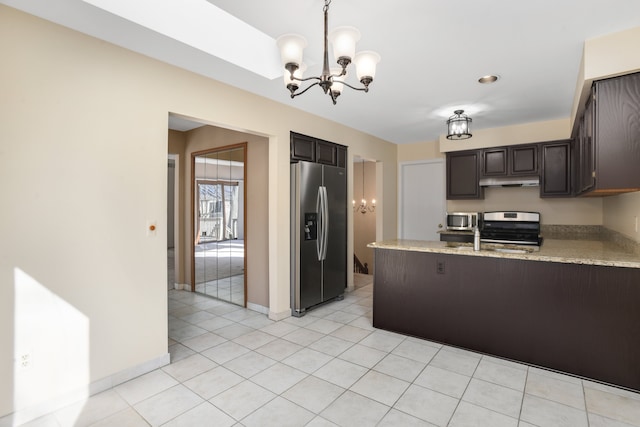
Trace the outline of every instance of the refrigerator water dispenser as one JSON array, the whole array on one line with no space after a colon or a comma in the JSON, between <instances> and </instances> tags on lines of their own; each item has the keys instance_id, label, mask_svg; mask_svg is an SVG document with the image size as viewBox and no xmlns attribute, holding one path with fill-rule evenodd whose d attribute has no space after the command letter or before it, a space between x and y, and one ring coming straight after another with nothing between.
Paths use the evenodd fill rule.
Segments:
<instances>
[{"instance_id":1,"label":"refrigerator water dispenser","mask_svg":"<svg viewBox=\"0 0 640 427\"><path fill-rule=\"evenodd\" d=\"M317 240L317 212L311 213L304 213L304 224L305 222L304 231L305 236L304 239L306 241L313 240Z\"/></svg>"}]
</instances>

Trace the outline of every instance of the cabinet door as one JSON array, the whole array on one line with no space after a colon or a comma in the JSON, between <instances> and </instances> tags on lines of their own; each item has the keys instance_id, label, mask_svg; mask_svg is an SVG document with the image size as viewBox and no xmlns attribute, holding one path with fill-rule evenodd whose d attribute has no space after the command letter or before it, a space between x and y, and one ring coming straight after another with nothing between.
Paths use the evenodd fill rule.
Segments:
<instances>
[{"instance_id":1,"label":"cabinet door","mask_svg":"<svg viewBox=\"0 0 640 427\"><path fill-rule=\"evenodd\" d=\"M480 154L478 149L473 151L467 151L447 153L447 160L446 164L447 174L447 199L479 199L483 198L483 192L479 185L479 176Z\"/></svg>"},{"instance_id":2,"label":"cabinet door","mask_svg":"<svg viewBox=\"0 0 640 427\"><path fill-rule=\"evenodd\" d=\"M570 175L571 176L570 164L571 152L570 154L571 140L545 143L541 144L541 170L540 197L569 197L571 194Z\"/></svg>"},{"instance_id":3,"label":"cabinet door","mask_svg":"<svg viewBox=\"0 0 640 427\"><path fill-rule=\"evenodd\" d=\"M595 150L595 189L636 189L640 187L640 119L638 114L640 110L640 72L619 77L596 82L593 103L595 123L593 142Z\"/></svg>"},{"instance_id":4,"label":"cabinet door","mask_svg":"<svg viewBox=\"0 0 640 427\"><path fill-rule=\"evenodd\" d=\"M347 158L347 147L338 145L340 146L337 146L337 166L342 168L346 168Z\"/></svg>"},{"instance_id":5,"label":"cabinet door","mask_svg":"<svg viewBox=\"0 0 640 427\"><path fill-rule=\"evenodd\" d=\"M509 147L509 175L538 175L538 155L537 151L538 147L535 145L528 145L524 146L517 146Z\"/></svg>"},{"instance_id":6,"label":"cabinet door","mask_svg":"<svg viewBox=\"0 0 640 427\"><path fill-rule=\"evenodd\" d=\"M316 156L315 139L304 135L291 133L290 142L290 156L291 160L296 161L302 160L303 161L316 162Z\"/></svg>"},{"instance_id":7,"label":"cabinet door","mask_svg":"<svg viewBox=\"0 0 640 427\"><path fill-rule=\"evenodd\" d=\"M580 160L579 167L580 185L579 192L583 193L594 188L595 184L595 168L594 123L594 112L595 104L592 97L586 104L582 125L580 142Z\"/></svg>"},{"instance_id":8,"label":"cabinet door","mask_svg":"<svg viewBox=\"0 0 640 427\"><path fill-rule=\"evenodd\" d=\"M332 143L320 140L316 140L316 162L318 163L335 166L337 165L337 145Z\"/></svg>"},{"instance_id":9,"label":"cabinet door","mask_svg":"<svg viewBox=\"0 0 640 427\"><path fill-rule=\"evenodd\" d=\"M502 176L507 175L507 148L492 148L490 149L484 149L482 153L482 176Z\"/></svg>"}]
</instances>

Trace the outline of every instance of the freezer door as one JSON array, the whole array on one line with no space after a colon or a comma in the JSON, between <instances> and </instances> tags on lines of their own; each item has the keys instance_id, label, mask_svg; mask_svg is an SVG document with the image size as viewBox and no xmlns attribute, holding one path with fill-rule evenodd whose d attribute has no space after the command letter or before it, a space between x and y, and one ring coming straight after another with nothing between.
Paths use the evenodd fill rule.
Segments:
<instances>
[{"instance_id":1,"label":"freezer door","mask_svg":"<svg viewBox=\"0 0 640 427\"><path fill-rule=\"evenodd\" d=\"M320 232L313 234L314 224L305 223L318 217L318 195L322 182L322 165L308 162L301 162L291 165L291 208L291 221L292 225L291 236L292 241L291 274L292 312L300 312L309 307L322 302L322 263L318 257Z\"/></svg>"},{"instance_id":2,"label":"freezer door","mask_svg":"<svg viewBox=\"0 0 640 427\"><path fill-rule=\"evenodd\" d=\"M327 234L325 256L323 268L324 283L323 290L323 301L331 299L344 293L346 286L347 274L347 190L346 169L325 165L323 182L327 192L328 223L326 229Z\"/></svg>"}]
</instances>

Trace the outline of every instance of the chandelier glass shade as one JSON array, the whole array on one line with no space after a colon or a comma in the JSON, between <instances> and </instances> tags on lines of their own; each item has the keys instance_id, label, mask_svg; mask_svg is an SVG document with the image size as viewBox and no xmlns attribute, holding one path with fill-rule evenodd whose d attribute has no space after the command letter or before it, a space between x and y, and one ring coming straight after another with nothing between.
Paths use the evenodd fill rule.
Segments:
<instances>
[{"instance_id":1,"label":"chandelier glass shade","mask_svg":"<svg viewBox=\"0 0 640 427\"><path fill-rule=\"evenodd\" d=\"M470 130L470 125L473 120L464 114L464 110L455 110L454 115L450 117L447 121L448 132L446 137L447 139L458 140L467 139L472 137Z\"/></svg>"},{"instance_id":2,"label":"chandelier glass shade","mask_svg":"<svg viewBox=\"0 0 640 427\"><path fill-rule=\"evenodd\" d=\"M328 33L328 11L331 0L325 0L324 11L324 52L322 72L320 76L303 77L306 66L303 62L303 51L307 44L306 39L300 35L292 34L281 35L277 40L277 45L280 50L282 63L286 71L284 78L285 87L290 91L291 98L301 95L314 86L320 86L326 94L330 96L334 105L344 86L359 91L368 92L369 87L375 76L377 64L380 60L380 56L375 52L369 51L355 53L355 47L360 38L360 33L355 27L343 26L335 29ZM355 87L345 81L347 74L347 67L353 62L355 66L357 78L362 85L361 87ZM340 68L329 68L329 61L328 46L330 42L336 62ZM299 91L302 82L311 82L308 86Z\"/></svg>"}]
</instances>

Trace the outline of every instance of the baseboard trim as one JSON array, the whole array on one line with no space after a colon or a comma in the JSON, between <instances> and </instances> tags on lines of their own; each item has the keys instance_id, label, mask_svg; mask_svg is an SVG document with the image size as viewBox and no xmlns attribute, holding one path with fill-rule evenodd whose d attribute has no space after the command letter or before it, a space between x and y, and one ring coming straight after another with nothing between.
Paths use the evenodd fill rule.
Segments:
<instances>
[{"instance_id":1,"label":"baseboard trim","mask_svg":"<svg viewBox=\"0 0 640 427\"><path fill-rule=\"evenodd\" d=\"M247 302L247 309L258 312L262 314L269 315L269 308L253 303Z\"/></svg>"},{"instance_id":2,"label":"baseboard trim","mask_svg":"<svg viewBox=\"0 0 640 427\"><path fill-rule=\"evenodd\" d=\"M18 426L68 406L82 401L94 395L112 388L125 382L164 366L170 364L170 354L166 353L156 358L155 358L96 381L92 382L88 385L79 389L62 394L46 401L14 412L0 418L0 426Z\"/></svg>"},{"instance_id":3,"label":"baseboard trim","mask_svg":"<svg viewBox=\"0 0 640 427\"><path fill-rule=\"evenodd\" d=\"M270 320L278 321L282 320L291 316L291 310L288 310L280 312L276 312L269 310L268 316Z\"/></svg>"}]
</instances>

